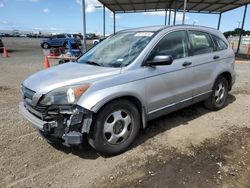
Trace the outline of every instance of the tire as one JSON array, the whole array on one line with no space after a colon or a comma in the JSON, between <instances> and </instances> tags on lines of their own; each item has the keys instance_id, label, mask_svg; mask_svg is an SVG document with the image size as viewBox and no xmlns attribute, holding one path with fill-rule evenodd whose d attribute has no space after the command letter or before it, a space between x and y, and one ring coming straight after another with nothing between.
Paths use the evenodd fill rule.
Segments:
<instances>
[{"instance_id":1,"label":"tire","mask_svg":"<svg viewBox=\"0 0 250 188\"><path fill-rule=\"evenodd\" d=\"M48 43L43 43L42 46L42 48L47 49L51 48L50 47Z\"/></svg>"},{"instance_id":2,"label":"tire","mask_svg":"<svg viewBox=\"0 0 250 188\"><path fill-rule=\"evenodd\" d=\"M128 148L133 142L137 136L139 132L140 126L140 114L138 110L134 104L129 101L121 99L122 100L117 100L109 103L102 108L98 113L94 121L89 134L88 137L89 144L99 153L106 156L116 155L121 153L128 149Z\"/></svg>"},{"instance_id":3,"label":"tire","mask_svg":"<svg viewBox=\"0 0 250 188\"><path fill-rule=\"evenodd\" d=\"M63 46L65 49L69 49L69 47L68 42L65 42Z\"/></svg>"},{"instance_id":4,"label":"tire","mask_svg":"<svg viewBox=\"0 0 250 188\"><path fill-rule=\"evenodd\" d=\"M59 60L58 64L64 64L65 62L65 60Z\"/></svg>"},{"instance_id":5,"label":"tire","mask_svg":"<svg viewBox=\"0 0 250 188\"><path fill-rule=\"evenodd\" d=\"M228 82L226 78L222 76L219 76L214 85L213 88L211 96L205 101L205 107L209 109L214 111L222 109L226 104L226 100L228 95L228 90L229 86Z\"/></svg>"}]
</instances>

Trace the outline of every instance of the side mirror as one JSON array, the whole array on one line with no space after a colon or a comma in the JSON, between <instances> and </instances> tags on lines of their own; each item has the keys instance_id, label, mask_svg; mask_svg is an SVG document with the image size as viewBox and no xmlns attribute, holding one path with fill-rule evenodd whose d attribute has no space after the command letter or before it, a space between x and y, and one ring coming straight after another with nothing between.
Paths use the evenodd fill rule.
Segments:
<instances>
[{"instance_id":1,"label":"side mirror","mask_svg":"<svg viewBox=\"0 0 250 188\"><path fill-rule=\"evenodd\" d=\"M173 59L171 55L156 55L153 59L153 60L146 62L146 66L160 66L167 65L171 65L173 61Z\"/></svg>"}]
</instances>

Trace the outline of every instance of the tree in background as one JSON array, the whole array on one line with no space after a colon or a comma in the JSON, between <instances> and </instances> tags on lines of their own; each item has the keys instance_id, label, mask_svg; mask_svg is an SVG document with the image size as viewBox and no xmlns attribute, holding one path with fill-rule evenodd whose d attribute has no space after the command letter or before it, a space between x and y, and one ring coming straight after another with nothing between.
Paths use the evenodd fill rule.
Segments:
<instances>
[{"instance_id":1,"label":"tree in background","mask_svg":"<svg viewBox=\"0 0 250 188\"><path fill-rule=\"evenodd\" d=\"M232 31L228 31L223 33L226 38L228 38L230 36L239 36L239 32L240 33L243 35L250 35L250 31L249 30L245 31L246 30L239 28L237 28Z\"/></svg>"}]
</instances>

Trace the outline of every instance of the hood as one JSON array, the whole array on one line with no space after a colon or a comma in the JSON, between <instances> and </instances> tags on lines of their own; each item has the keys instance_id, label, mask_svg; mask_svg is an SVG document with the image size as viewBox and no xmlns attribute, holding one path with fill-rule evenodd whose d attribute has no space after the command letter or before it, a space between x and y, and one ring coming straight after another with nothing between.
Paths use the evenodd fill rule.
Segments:
<instances>
[{"instance_id":1,"label":"hood","mask_svg":"<svg viewBox=\"0 0 250 188\"><path fill-rule=\"evenodd\" d=\"M24 86L36 92L41 94L45 94L57 88L63 87L64 86L81 84L88 83L92 83L99 80L112 75L118 74L121 72L121 68L100 67L91 65L75 63L64 63L66 64L58 65L53 67L36 73L27 78L23 83Z\"/></svg>"}]
</instances>

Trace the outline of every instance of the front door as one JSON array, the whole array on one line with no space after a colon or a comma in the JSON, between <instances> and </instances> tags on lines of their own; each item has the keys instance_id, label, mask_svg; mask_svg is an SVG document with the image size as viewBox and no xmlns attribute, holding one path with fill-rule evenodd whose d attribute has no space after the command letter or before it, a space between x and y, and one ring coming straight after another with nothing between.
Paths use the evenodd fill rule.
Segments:
<instances>
[{"instance_id":1,"label":"front door","mask_svg":"<svg viewBox=\"0 0 250 188\"><path fill-rule=\"evenodd\" d=\"M187 35L186 31L174 31L168 34L163 37L152 51L149 56L149 60L156 55L171 55L174 60L171 65L158 66L152 67L145 67L145 83L146 87L147 109L150 120L163 114L175 110L177 106L179 108L191 104L192 100L193 82L192 64L191 57L188 56L189 52L188 44Z\"/></svg>"}]
</instances>

